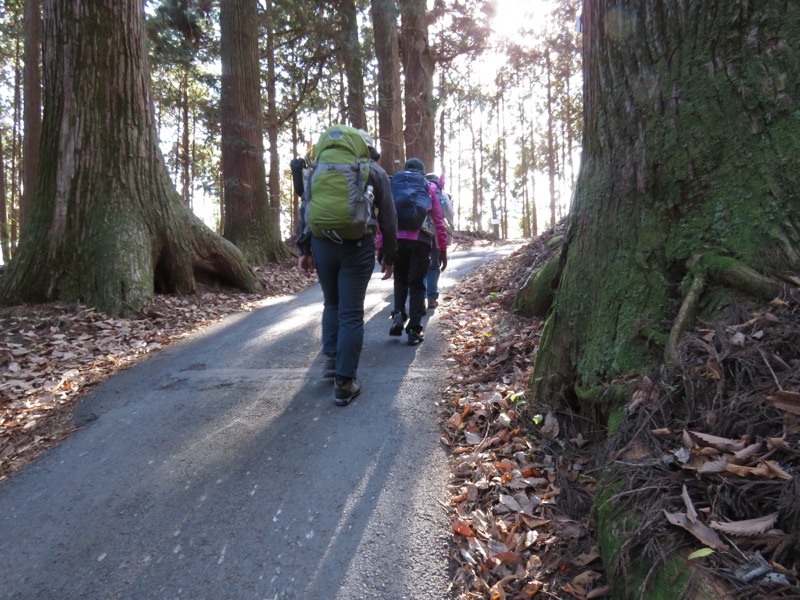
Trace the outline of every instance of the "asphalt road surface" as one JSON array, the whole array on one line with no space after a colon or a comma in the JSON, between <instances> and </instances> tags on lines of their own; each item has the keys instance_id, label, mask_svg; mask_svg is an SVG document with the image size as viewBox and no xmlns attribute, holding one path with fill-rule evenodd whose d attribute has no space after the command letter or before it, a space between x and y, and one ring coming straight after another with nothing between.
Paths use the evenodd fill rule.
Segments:
<instances>
[{"instance_id":1,"label":"asphalt road surface","mask_svg":"<svg viewBox=\"0 0 800 600\"><path fill-rule=\"evenodd\" d=\"M100 384L75 412L80 431L0 486L0 599L113 599L434 600L449 598L448 517L437 500L444 498L448 479L447 454L440 444L436 402L447 369L435 313L427 318L426 340L416 348L388 335L391 287L376 271L367 291L364 346L359 371L363 392L349 407L334 406L332 382L321 378L320 331L321 291L318 285L298 295L276 299L252 312L232 316ZM507 246L454 253L440 283L444 290L476 264L514 250Z\"/></svg>"}]
</instances>

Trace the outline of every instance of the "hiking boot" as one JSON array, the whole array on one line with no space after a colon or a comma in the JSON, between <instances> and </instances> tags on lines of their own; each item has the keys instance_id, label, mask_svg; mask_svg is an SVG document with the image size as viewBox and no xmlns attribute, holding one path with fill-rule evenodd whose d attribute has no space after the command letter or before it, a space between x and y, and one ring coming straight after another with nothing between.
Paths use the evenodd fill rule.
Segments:
<instances>
[{"instance_id":1,"label":"hiking boot","mask_svg":"<svg viewBox=\"0 0 800 600\"><path fill-rule=\"evenodd\" d=\"M322 377L328 379L335 377L336 359L335 355L327 354L324 362L323 367Z\"/></svg>"},{"instance_id":2,"label":"hiking boot","mask_svg":"<svg viewBox=\"0 0 800 600\"><path fill-rule=\"evenodd\" d=\"M437 299L433 297L427 299L427 308L429 309L433 309L437 308L439 304Z\"/></svg>"},{"instance_id":3,"label":"hiking boot","mask_svg":"<svg viewBox=\"0 0 800 600\"><path fill-rule=\"evenodd\" d=\"M338 406L346 406L361 393L361 385L357 378L339 377L335 377L335 404Z\"/></svg>"},{"instance_id":4,"label":"hiking boot","mask_svg":"<svg viewBox=\"0 0 800 600\"><path fill-rule=\"evenodd\" d=\"M413 346L420 344L423 340L424 336L421 330L417 331L412 330L408 332L408 345Z\"/></svg>"},{"instance_id":5,"label":"hiking boot","mask_svg":"<svg viewBox=\"0 0 800 600\"><path fill-rule=\"evenodd\" d=\"M389 330L389 336L401 336L405 325L405 316L401 313L397 313L392 315L392 323Z\"/></svg>"}]
</instances>

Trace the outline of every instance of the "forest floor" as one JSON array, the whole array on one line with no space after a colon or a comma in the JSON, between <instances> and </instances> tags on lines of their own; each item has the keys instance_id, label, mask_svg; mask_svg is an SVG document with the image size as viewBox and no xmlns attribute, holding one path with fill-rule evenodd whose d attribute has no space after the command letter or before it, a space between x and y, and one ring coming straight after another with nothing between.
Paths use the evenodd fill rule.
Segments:
<instances>
[{"instance_id":1,"label":"forest floor","mask_svg":"<svg viewBox=\"0 0 800 600\"><path fill-rule=\"evenodd\" d=\"M620 482L601 504L601 510L636 510L636 520L626 519L627 532L613 577L629 576L637 569L626 559L640 554L656 565L671 552L689 556L700 574L714 574L734 598L797 597L800 552L800 304L797 293L741 315L737 325L705 324L684 335L677 367L636 381L623 423L611 437L605 429L588 433L572 415L529 404L527 392L544 320L519 316L511 309L515 294L556 252L548 242L562 231L552 229L508 257L484 264L447 291L438 310L441 328L449 341L447 356L450 365L441 410L442 441L450 450L451 484L441 500L451 517L454 588L460 599L521 599L536 596L587 600L611 594L600 558L591 506L597 495L597 477L610 456ZM251 310L267 297L299 292L317 281L298 276L294 261L255 269L265 289L259 295L209 289L194 297L160 296L135 319L110 318L79 305L53 304L0 309L0 482L73 433L70 415L85 393L99 382L177 340L232 313ZM459 233L455 249L495 242Z\"/></svg>"}]
</instances>

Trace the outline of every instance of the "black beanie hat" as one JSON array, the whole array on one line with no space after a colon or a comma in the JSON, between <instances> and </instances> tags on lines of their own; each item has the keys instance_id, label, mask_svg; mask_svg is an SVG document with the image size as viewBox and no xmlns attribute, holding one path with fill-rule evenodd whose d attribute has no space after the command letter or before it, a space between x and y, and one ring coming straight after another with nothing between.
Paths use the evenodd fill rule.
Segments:
<instances>
[{"instance_id":1,"label":"black beanie hat","mask_svg":"<svg viewBox=\"0 0 800 600\"><path fill-rule=\"evenodd\" d=\"M411 171L416 171L425 174L425 168L424 164L420 159L416 158L410 158L405 162L404 170Z\"/></svg>"}]
</instances>

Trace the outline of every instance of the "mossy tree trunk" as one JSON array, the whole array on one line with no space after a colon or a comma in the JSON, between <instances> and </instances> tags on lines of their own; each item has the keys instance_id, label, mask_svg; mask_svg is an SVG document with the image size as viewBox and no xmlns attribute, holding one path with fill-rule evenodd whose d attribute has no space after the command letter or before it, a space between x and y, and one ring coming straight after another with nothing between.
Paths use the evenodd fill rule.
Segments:
<instances>
[{"instance_id":1,"label":"mossy tree trunk","mask_svg":"<svg viewBox=\"0 0 800 600\"><path fill-rule=\"evenodd\" d=\"M143 4L137 0L111 0L77 3L70 0L51 0L44 3L43 87L44 109L38 184L30 214L18 250L0 282L0 302L5 304L61 300L82 302L116 314L137 310L157 292L193 293L198 278L216 280L251 291L257 286L254 275L237 248L212 232L184 206L168 175L159 147L149 92L149 73L145 48Z\"/></svg>"},{"instance_id":2,"label":"mossy tree trunk","mask_svg":"<svg viewBox=\"0 0 800 600\"><path fill-rule=\"evenodd\" d=\"M800 35L800 5L796 2L753 2L723 0L689 3L666 0L585 0L583 6L584 66L584 128L583 155L560 262L560 278L535 363L531 401L577 411L585 418L578 421L615 429L631 396L626 383L670 361L682 331L693 325L696 315L715 322L738 318L736 306L767 301L783 293L782 275L800 269L800 118L800 51L795 41ZM602 497L596 505L597 530L604 561L611 577L632 516L610 514ZM614 580L615 597L641 597L640 582ZM615 468L611 463L600 478L600 489L614 490ZM659 597L680 597L680 586L661 589ZM643 557L622 557L647 570ZM668 574L670 562L660 572Z\"/></svg>"},{"instance_id":3,"label":"mossy tree trunk","mask_svg":"<svg viewBox=\"0 0 800 600\"><path fill-rule=\"evenodd\" d=\"M264 158L262 105L260 92L259 25L256 0L230 0L221 3L220 18L222 75L221 80L221 149L225 205L223 227L224 236L242 250L249 260L261 264L280 261L289 257L289 252L281 238L279 225L280 203L280 165L277 152L277 120L274 104L274 58L270 51L268 79L269 94L270 182L268 187ZM268 28L273 28L271 0L267 4ZM272 43L272 30L267 38Z\"/></svg>"},{"instance_id":4,"label":"mossy tree trunk","mask_svg":"<svg viewBox=\"0 0 800 600\"><path fill-rule=\"evenodd\" d=\"M591 0L583 5L585 123L582 161L562 255L562 275L537 358L533 390L536 401L590 409L592 390L612 379L635 374L663 361L669 345L697 312L724 319L725 296L741 303L753 298L770 299L781 292L780 274L800 268L800 200L800 53L796 41L800 35L800 4L794 2L758 3L720 0L686 4L667 0Z\"/></svg>"}]
</instances>

